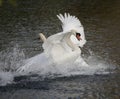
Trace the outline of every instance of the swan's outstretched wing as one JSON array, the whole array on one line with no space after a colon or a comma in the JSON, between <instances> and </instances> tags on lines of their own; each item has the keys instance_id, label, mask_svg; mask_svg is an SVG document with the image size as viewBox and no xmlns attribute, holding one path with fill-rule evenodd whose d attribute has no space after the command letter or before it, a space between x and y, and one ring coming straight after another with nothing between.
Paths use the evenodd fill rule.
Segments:
<instances>
[{"instance_id":1,"label":"swan's outstretched wing","mask_svg":"<svg viewBox=\"0 0 120 99\"><path fill-rule=\"evenodd\" d=\"M44 50L44 51L46 54L50 54L51 50L52 50L53 46L60 44L62 39L63 39L65 34L63 33L59 33L55 34L47 38L45 42L44 42L42 46Z\"/></svg>"},{"instance_id":2,"label":"swan's outstretched wing","mask_svg":"<svg viewBox=\"0 0 120 99\"><path fill-rule=\"evenodd\" d=\"M75 36L71 36L71 40L72 40L74 44L76 44L81 47L83 47L83 46L86 42L84 31L84 27L82 25L80 21L77 17L73 16L68 13L67 15L66 12L63 16L62 14L57 15L57 16L62 23L62 25L63 33L70 32L68 31L74 30L78 33L82 34L81 35L81 39L82 40L78 41Z\"/></svg>"},{"instance_id":3,"label":"swan's outstretched wing","mask_svg":"<svg viewBox=\"0 0 120 99\"><path fill-rule=\"evenodd\" d=\"M67 32L73 29L76 30L76 28L81 27L82 27L82 25L78 18L69 14L70 13L66 14L65 12L64 16L61 14L57 15L57 16L62 23L62 26L63 32Z\"/></svg>"},{"instance_id":4,"label":"swan's outstretched wing","mask_svg":"<svg viewBox=\"0 0 120 99\"><path fill-rule=\"evenodd\" d=\"M57 15L57 16L62 23L63 32L58 33L51 36L47 38L47 39L43 44L43 48L45 52L49 52L53 45L53 44L57 44L62 42L61 41L66 34L66 33L70 33L71 30L75 30L76 32L81 34L81 39L83 40L78 41L76 37L74 36L76 35L71 35L70 39L71 39L73 43L77 45L82 47L86 42L84 33L84 29L81 23L77 17L73 16L68 13L67 15L65 12L64 16L61 14Z\"/></svg>"}]
</instances>

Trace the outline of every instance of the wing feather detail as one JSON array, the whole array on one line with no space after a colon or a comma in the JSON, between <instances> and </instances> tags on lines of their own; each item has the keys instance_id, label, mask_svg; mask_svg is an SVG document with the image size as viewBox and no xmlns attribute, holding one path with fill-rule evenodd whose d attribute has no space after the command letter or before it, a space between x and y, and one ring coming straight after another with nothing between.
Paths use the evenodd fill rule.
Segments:
<instances>
[{"instance_id":1,"label":"wing feather detail","mask_svg":"<svg viewBox=\"0 0 120 99\"><path fill-rule=\"evenodd\" d=\"M74 29L78 27L81 27L82 25L80 21L77 17L73 16L68 13L66 13L63 15L61 14L57 15L58 19L62 22L62 26L63 32L66 32L70 30Z\"/></svg>"}]
</instances>

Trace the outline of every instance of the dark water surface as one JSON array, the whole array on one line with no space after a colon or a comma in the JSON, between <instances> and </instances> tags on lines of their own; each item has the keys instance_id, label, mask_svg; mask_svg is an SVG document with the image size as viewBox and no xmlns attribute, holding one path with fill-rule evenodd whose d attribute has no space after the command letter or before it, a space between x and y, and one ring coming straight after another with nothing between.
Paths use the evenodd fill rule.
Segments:
<instances>
[{"instance_id":1,"label":"dark water surface","mask_svg":"<svg viewBox=\"0 0 120 99\"><path fill-rule=\"evenodd\" d=\"M20 83L4 86L6 87L0 87L0 99L120 99L120 76L119 78L120 72L120 0L58 0L16 0L16 2L11 3L4 0L0 7L0 70L4 70L9 71L15 69L10 67L12 64L12 67L22 60L33 56L38 54L43 51L42 46L42 42L37 39L40 32L44 33L47 37L55 33L62 31L59 20L57 19L56 15L60 13L68 12L73 15L77 16L81 21L85 29L86 38L88 42L87 42L84 49L88 50L88 49L92 51L97 57L109 63L115 67L114 73L106 75L90 75L86 76L84 75L51 79L47 79L43 81L31 81L27 78L20 78L23 80L17 81ZM87 54L87 51L84 51L84 54ZM28 79L27 81L24 79Z\"/></svg>"}]
</instances>

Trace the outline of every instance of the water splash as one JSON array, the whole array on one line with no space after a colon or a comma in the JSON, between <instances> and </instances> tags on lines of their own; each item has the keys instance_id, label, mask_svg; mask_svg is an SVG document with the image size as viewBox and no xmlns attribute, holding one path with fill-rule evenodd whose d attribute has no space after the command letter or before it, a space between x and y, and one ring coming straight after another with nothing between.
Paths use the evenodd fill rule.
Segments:
<instances>
[{"instance_id":1,"label":"water splash","mask_svg":"<svg viewBox=\"0 0 120 99\"><path fill-rule=\"evenodd\" d=\"M14 78L14 74L12 72L8 72L0 71L0 86L5 86L7 84L13 83Z\"/></svg>"},{"instance_id":2,"label":"water splash","mask_svg":"<svg viewBox=\"0 0 120 99\"><path fill-rule=\"evenodd\" d=\"M14 74L15 75L17 69L24 63L25 55L23 51L24 50L21 50L17 44L12 48L9 48L0 52L0 85L5 85L9 83L13 83L12 82L14 78Z\"/></svg>"},{"instance_id":3,"label":"water splash","mask_svg":"<svg viewBox=\"0 0 120 99\"><path fill-rule=\"evenodd\" d=\"M44 53L37 55L27 60L26 59L26 64L23 66L19 68L21 69L17 71L21 74L19 75L31 75L36 74L49 77L54 75L58 77L59 74L59 76L63 76L80 75L87 75L102 74L106 74L110 73L110 70L112 66L106 62L102 60L97 59L94 55L91 54L90 56L84 59L89 65L90 66L84 66L86 65L82 64L82 60L81 63L74 63L72 64L67 62L67 63L57 65L51 62L49 58L47 59L44 54ZM48 60L47 62L45 61ZM46 65L47 64L49 65Z\"/></svg>"},{"instance_id":4,"label":"water splash","mask_svg":"<svg viewBox=\"0 0 120 99\"><path fill-rule=\"evenodd\" d=\"M12 48L9 48L0 52L0 70L7 71L15 71L22 65L25 58L25 54L24 54L23 50L20 49L18 45L16 45Z\"/></svg>"},{"instance_id":5,"label":"water splash","mask_svg":"<svg viewBox=\"0 0 120 99\"><path fill-rule=\"evenodd\" d=\"M89 49L89 53L90 53L88 57L83 57L85 61L89 64L89 67L83 66L80 64L68 64L68 63L60 65L56 65L52 63L49 61L49 65L45 65L46 63L44 61L44 54L41 58L42 58L42 63L39 61L41 60L40 57L39 57L41 54L35 56L31 58L25 60L25 55L23 51L23 50L20 49L18 45L15 45L11 50L11 48L0 52L0 85L2 86L13 82L15 76L28 75L28 76L36 74L42 78L41 80L44 80L44 78L49 78L62 77L67 76L67 77L71 76L80 75L86 75L103 74L107 74L111 72L110 70L113 66L102 60L97 59L95 55ZM31 62L31 67L26 69L28 71L21 72L21 73L16 70L22 66L28 64L30 64ZM39 79L39 80L41 79L37 78L35 79ZM51 59L47 59L49 60Z\"/></svg>"}]
</instances>

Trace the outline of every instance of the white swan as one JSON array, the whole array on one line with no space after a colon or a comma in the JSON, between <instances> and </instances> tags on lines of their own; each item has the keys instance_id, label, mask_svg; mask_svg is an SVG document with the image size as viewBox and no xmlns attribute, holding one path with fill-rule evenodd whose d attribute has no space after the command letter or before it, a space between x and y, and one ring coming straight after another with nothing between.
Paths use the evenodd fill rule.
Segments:
<instances>
[{"instance_id":1,"label":"white swan","mask_svg":"<svg viewBox=\"0 0 120 99\"><path fill-rule=\"evenodd\" d=\"M67 61L68 60L69 62L73 62L73 61L77 60L78 57L80 57L81 51L79 48L79 46L82 47L83 47L83 46L86 42L84 31L84 29L80 21L74 16L69 15L71 14L66 14L65 12L64 16L61 14L57 15L57 16L60 20L62 23L63 32L55 34L51 36L46 39L45 38L44 36L40 35L42 39L44 39L43 47L44 49L44 53L48 56L50 56L53 60L54 62L59 64ZM76 37L76 33L79 33L81 36L81 40L78 40Z\"/></svg>"},{"instance_id":2,"label":"white swan","mask_svg":"<svg viewBox=\"0 0 120 99\"><path fill-rule=\"evenodd\" d=\"M37 56L33 57L26 61L26 64L18 69L19 72L30 72L39 71L39 68L45 69L46 64L47 66L53 64L58 65L67 63L71 64L72 63L78 63L83 65L88 66L86 62L81 58L80 53L81 55L81 51L79 47L79 46L82 47L86 42L85 36L84 33L84 29L82 25L79 20L74 16L69 15L71 14L66 14L65 12L64 16L61 14L57 15L57 16L60 20L62 23L63 32L58 33L51 36L47 38L46 39L44 35L40 34L41 37L44 42L42 46L43 46L44 52ZM77 39L76 34L76 33L80 34L80 40Z\"/></svg>"}]
</instances>

